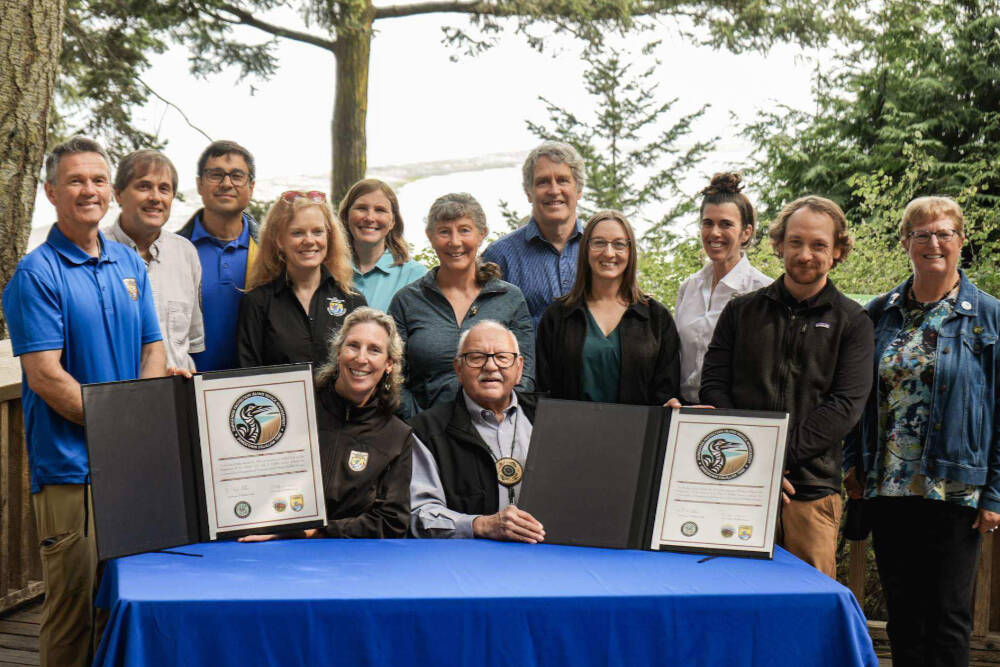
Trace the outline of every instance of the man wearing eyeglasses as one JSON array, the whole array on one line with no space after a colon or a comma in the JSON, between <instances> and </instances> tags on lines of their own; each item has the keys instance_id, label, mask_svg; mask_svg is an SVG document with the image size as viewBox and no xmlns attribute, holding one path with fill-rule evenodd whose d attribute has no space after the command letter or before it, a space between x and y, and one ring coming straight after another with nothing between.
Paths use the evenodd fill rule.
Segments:
<instances>
[{"instance_id":1,"label":"man wearing eyeglasses","mask_svg":"<svg viewBox=\"0 0 1000 667\"><path fill-rule=\"evenodd\" d=\"M516 505L532 430L535 402L533 395L514 392L514 386L520 381L523 365L516 336L500 323L486 319L462 334L454 364L461 389L454 401L438 404L410 419L415 439L411 488L411 533L418 537L457 538L479 538L536 543L544 540L544 529L536 519Z\"/></svg>"},{"instance_id":2,"label":"man wearing eyeglasses","mask_svg":"<svg viewBox=\"0 0 1000 667\"><path fill-rule=\"evenodd\" d=\"M233 141L215 141L207 147L198 160L197 188L204 205L177 233L195 244L202 269L201 301L205 330L205 350L192 356L199 371L230 369L238 366L235 341L239 306L250 268L256 256L259 224L245 211L253 194L255 173L254 159L248 150Z\"/></svg>"}]
</instances>

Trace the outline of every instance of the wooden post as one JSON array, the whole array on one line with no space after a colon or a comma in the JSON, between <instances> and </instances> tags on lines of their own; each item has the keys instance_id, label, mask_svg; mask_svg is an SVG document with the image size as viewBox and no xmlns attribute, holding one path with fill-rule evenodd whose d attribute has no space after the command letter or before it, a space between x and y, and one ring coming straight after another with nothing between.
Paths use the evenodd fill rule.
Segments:
<instances>
[{"instance_id":1,"label":"wooden post","mask_svg":"<svg viewBox=\"0 0 1000 667\"><path fill-rule=\"evenodd\" d=\"M987 533L983 535L978 570L976 580L975 595L973 611L973 636L984 637L989 631L991 596L991 590L993 551L993 543L994 537L993 533Z\"/></svg>"}]
</instances>

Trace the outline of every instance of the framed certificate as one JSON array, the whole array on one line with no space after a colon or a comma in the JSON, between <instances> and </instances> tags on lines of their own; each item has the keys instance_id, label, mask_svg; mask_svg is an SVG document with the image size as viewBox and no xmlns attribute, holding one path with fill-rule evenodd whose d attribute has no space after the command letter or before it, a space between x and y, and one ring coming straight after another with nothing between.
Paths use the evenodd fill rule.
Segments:
<instances>
[{"instance_id":1,"label":"framed certificate","mask_svg":"<svg viewBox=\"0 0 1000 667\"><path fill-rule=\"evenodd\" d=\"M785 413L675 408L669 422L650 548L656 550L689 551L772 558L773 554L776 521L781 501L781 482L784 470L788 417Z\"/></svg>"}]
</instances>

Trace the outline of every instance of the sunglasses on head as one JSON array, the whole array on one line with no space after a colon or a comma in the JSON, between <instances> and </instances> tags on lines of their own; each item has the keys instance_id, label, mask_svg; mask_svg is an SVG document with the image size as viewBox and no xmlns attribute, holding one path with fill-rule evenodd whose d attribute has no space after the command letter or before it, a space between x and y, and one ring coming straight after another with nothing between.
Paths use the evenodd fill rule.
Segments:
<instances>
[{"instance_id":1,"label":"sunglasses on head","mask_svg":"<svg viewBox=\"0 0 1000 667\"><path fill-rule=\"evenodd\" d=\"M311 191L290 190L282 193L281 198L285 201L291 203L300 198L304 198L314 202L326 202L326 195L322 192L313 190Z\"/></svg>"}]
</instances>

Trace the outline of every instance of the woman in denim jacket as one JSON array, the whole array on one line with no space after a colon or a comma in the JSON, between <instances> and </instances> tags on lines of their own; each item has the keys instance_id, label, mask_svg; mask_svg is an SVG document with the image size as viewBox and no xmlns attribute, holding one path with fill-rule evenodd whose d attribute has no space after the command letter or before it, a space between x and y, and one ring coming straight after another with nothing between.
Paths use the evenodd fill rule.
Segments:
<instances>
[{"instance_id":1,"label":"woman in denim jacket","mask_svg":"<svg viewBox=\"0 0 1000 667\"><path fill-rule=\"evenodd\" d=\"M998 440L1000 361L997 348L1000 302L973 285L957 267L965 237L963 212L953 200L941 197L922 197L910 202L903 214L900 235L914 271L908 280L866 306L875 326L874 385L863 416L845 444L845 485L852 498L865 498L865 517L871 521L875 554L889 613L888 629L894 665L968 665L972 597L981 533L993 531L1000 521L1000 444Z\"/></svg>"}]
</instances>

